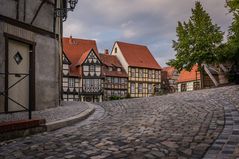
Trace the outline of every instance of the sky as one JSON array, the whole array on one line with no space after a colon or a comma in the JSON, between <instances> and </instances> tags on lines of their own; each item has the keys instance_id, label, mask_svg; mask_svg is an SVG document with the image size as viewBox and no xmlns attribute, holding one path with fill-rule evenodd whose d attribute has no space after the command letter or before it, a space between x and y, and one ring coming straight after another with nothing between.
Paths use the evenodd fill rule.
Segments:
<instances>
[{"instance_id":1,"label":"sky","mask_svg":"<svg viewBox=\"0 0 239 159\"><path fill-rule=\"evenodd\" d=\"M105 49L111 50L115 41L120 41L138 44L146 45L149 49L157 61L162 67L166 66L167 61L175 57L175 52L172 46L172 40L176 40L176 29L178 21L188 21L191 15L191 9L194 8L195 2L194 0L78 0L77 6L73 12L68 12L68 17L64 24L64 36L68 38L71 34L73 38L90 39L96 40L99 51L103 53ZM218 24L223 32L225 32L225 38L226 40L227 30L231 23L231 16L228 12L227 8L225 8L225 0L200 0L204 8L210 15L214 23Z\"/></svg>"}]
</instances>

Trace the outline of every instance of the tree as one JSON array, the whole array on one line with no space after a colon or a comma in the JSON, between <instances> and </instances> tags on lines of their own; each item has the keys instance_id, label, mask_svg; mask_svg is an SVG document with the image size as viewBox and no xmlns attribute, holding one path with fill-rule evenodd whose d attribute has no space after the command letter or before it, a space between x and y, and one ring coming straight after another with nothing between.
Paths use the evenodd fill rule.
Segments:
<instances>
[{"instance_id":1,"label":"tree","mask_svg":"<svg viewBox=\"0 0 239 159\"><path fill-rule=\"evenodd\" d=\"M229 10L233 15L233 20L231 25L229 29L228 41L226 45L226 49L225 54L227 60L232 62L233 66L229 74L229 76L231 80L237 82L235 83L239 83L239 0L227 0L226 3ZM223 56L222 57L223 59Z\"/></svg>"},{"instance_id":2,"label":"tree","mask_svg":"<svg viewBox=\"0 0 239 159\"><path fill-rule=\"evenodd\" d=\"M233 20L231 25L229 29L229 33L227 47L227 52L226 50L227 55L226 55L229 60L234 62L239 63L239 0L227 0L227 7L229 7L229 11L233 14Z\"/></svg>"},{"instance_id":3,"label":"tree","mask_svg":"<svg viewBox=\"0 0 239 159\"><path fill-rule=\"evenodd\" d=\"M183 69L190 71L195 64L199 64L199 68L203 62L208 64L216 62L218 59L217 55L219 51L218 49L222 42L224 33L220 31L220 27L216 24L213 24L211 19L209 15L203 8L200 2L198 0L195 4L195 9L192 9L192 15L188 21L189 22L178 22L178 25L176 29L177 37L178 37L177 41L173 41L173 47L176 52L176 59L173 59L168 62L169 65L173 66L180 71Z\"/></svg>"}]
</instances>

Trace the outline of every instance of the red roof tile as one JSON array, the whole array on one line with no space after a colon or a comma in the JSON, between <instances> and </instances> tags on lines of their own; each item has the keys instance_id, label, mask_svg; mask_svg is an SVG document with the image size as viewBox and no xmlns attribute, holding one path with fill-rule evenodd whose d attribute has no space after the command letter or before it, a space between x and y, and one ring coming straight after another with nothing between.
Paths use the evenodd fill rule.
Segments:
<instances>
[{"instance_id":1,"label":"red roof tile","mask_svg":"<svg viewBox=\"0 0 239 159\"><path fill-rule=\"evenodd\" d=\"M98 54L98 50L97 48L96 41L94 40L79 39L73 38L72 37L68 38L64 37L63 40L63 50L64 52L67 56L71 63L70 70L70 75L74 75L74 76L78 75L79 76L81 75L81 71L79 71L76 67L76 66L81 59L84 59L83 56L84 53L88 55L87 52L90 53L88 52L92 49L94 49L95 53Z\"/></svg>"},{"instance_id":2,"label":"red roof tile","mask_svg":"<svg viewBox=\"0 0 239 159\"><path fill-rule=\"evenodd\" d=\"M99 54L100 56L101 61L106 65L108 66L115 67L113 66L118 67L123 67L118 59L115 55L103 54Z\"/></svg>"},{"instance_id":3,"label":"red roof tile","mask_svg":"<svg viewBox=\"0 0 239 159\"><path fill-rule=\"evenodd\" d=\"M173 67L164 67L163 70L164 71L167 73L167 78L169 79L170 77L171 79L175 70L175 68Z\"/></svg>"},{"instance_id":4,"label":"red roof tile","mask_svg":"<svg viewBox=\"0 0 239 159\"><path fill-rule=\"evenodd\" d=\"M77 39L75 38L65 38L64 36L63 41L63 49L69 59L73 65L77 64L83 54L88 51L92 49L93 48L96 53L97 54L98 54L98 50L97 48L96 41L94 40Z\"/></svg>"},{"instance_id":5,"label":"red roof tile","mask_svg":"<svg viewBox=\"0 0 239 159\"><path fill-rule=\"evenodd\" d=\"M200 80L200 72L198 71L198 67L199 66L195 65L190 72L185 70L182 70L179 75L179 77L177 81L179 83L184 82L188 82L193 81Z\"/></svg>"},{"instance_id":6,"label":"red roof tile","mask_svg":"<svg viewBox=\"0 0 239 159\"><path fill-rule=\"evenodd\" d=\"M98 54L100 55L100 58L103 64L107 66L103 68L103 72L104 76L119 77L128 77L127 73L126 72L118 59L115 55L102 54ZM108 67L112 67L116 69L117 68L121 68L121 71L113 70L114 71L110 71L109 72Z\"/></svg>"},{"instance_id":7,"label":"red roof tile","mask_svg":"<svg viewBox=\"0 0 239 159\"><path fill-rule=\"evenodd\" d=\"M124 57L129 65L130 66L146 68L159 69L161 69L160 65L157 62L154 58L151 53L147 47L142 45L132 44L121 42L116 42L118 45Z\"/></svg>"}]
</instances>

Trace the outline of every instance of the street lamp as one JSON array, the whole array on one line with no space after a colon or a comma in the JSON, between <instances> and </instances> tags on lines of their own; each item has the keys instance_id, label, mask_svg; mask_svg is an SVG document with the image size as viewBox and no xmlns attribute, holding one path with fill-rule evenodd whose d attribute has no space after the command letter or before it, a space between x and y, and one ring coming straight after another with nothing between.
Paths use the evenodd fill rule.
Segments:
<instances>
[{"instance_id":1,"label":"street lamp","mask_svg":"<svg viewBox=\"0 0 239 159\"><path fill-rule=\"evenodd\" d=\"M78 2L78 0L65 0L62 8L56 8L55 11L55 16L57 17L61 17L63 21L65 21L67 17L67 12L69 11L73 11L75 9L76 5ZM69 8L68 6L69 3Z\"/></svg>"},{"instance_id":2,"label":"street lamp","mask_svg":"<svg viewBox=\"0 0 239 159\"><path fill-rule=\"evenodd\" d=\"M74 10L76 5L78 2L78 0L68 0L68 2L70 5L70 9L73 10Z\"/></svg>"}]
</instances>

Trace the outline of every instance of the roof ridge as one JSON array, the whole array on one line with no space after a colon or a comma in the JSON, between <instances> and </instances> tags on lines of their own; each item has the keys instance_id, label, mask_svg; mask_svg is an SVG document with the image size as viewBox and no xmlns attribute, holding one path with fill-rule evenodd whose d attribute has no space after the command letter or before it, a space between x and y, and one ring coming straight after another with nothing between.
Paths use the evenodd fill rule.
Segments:
<instances>
[{"instance_id":1,"label":"roof ridge","mask_svg":"<svg viewBox=\"0 0 239 159\"><path fill-rule=\"evenodd\" d=\"M139 44L126 42L118 41L115 42L118 43L122 43L132 45L140 46L148 48L146 44Z\"/></svg>"},{"instance_id":2,"label":"roof ridge","mask_svg":"<svg viewBox=\"0 0 239 159\"><path fill-rule=\"evenodd\" d=\"M90 39L76 38L74 38L72 37L73 40L78 40L89 41L96 42L96 40ZM70 37L63 37L63 39L70 39Z\"/></svg>"}]
</instances>

